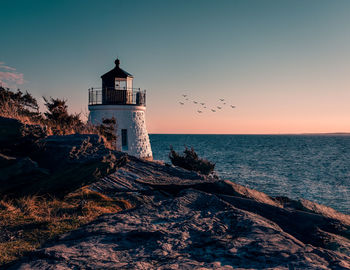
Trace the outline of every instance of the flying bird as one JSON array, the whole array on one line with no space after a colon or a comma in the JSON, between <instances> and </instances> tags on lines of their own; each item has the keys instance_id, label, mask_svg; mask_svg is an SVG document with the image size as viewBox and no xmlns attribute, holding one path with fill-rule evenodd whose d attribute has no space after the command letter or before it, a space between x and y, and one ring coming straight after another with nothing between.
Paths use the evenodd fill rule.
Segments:
<instances>
[{"instance_id":1,"label":"flying bird","mask_svg":"<svg viewBox=\"0 0 350 270\"><path fill-rule=\"evenodd\" d=\"M233 108L235 108L237 106L229 105Z\"/></svg>"},{"instance_id":2,"label":"flying bird","mask_svg":"<svg viewBox=\"0 0 350 270\"><path fill-rule=\"evenodd\" d=\"M203 112L199 110L196 112L201 113Z\"/></svg>"},{"instance_id":3,"label":"flying bird","mask_svg":"<svg viewBox=\"0 0 350 270\"><path fill-rule=\"evenodd\" d=\"M218 106L217 107L218 109L222 109L222 107Z\"/></svg>"},{"instance_id":4,"label":"flying bird","mask_svg":"<svg viewBox=\"0 0 350 270\"><path fill-rule=\"evenodd\" d=\"M216 112L216 110L212 109L211 110L212 112Z\"/></svg>"},{"instance_id":5,"label":"flying bird","mask_svg":"<svg viewBox=\"0 0 350 270\"><path fill-rule=\"evenodd\" d=\"M223 99L218 99L223 102L225 100Z\"/></svg>"},{"instance_id":6,"label":"flying bird","mask_svg":"<svg viewBox=\"0 0 350 270\"><path fill-rule=\"evenodd\" d=\"M182 102L178 102L182 105L184 105L184 103Z\"/></svg>"}]
</instances>

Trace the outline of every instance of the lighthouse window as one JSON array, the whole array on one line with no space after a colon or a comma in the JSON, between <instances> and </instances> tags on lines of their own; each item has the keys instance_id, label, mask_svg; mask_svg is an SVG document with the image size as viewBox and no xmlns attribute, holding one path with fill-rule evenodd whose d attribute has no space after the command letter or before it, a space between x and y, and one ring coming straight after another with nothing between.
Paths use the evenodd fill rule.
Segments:
<instances>
[{"instance_id":1,"label":"lighthouse window","mask_svg":"<svg viewBox=\"0 0 350 270\"><path fill-rule=\"evenodd\" d=\"M127 129L123 129L121 130L122 140L122 150L128 150L128 144L127 133Z\"/></svg>"},{"instance_id":2,"label":"lighthouse window","mask_svg":"<svg viewBox=\"0 0 350 270\"><path fill-rule=\"evenodd\" d=\"M117 80L116 78L115 83L115 89L120 90L125 90L126 88L126 81L124 80Z\"/></svg>"}]
</instances>

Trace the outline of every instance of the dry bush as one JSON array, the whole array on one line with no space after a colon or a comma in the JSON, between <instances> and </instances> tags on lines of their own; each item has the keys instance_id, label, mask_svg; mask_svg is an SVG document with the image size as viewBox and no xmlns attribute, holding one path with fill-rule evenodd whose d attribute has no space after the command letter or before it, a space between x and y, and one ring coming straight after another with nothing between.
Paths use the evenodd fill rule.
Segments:
<instances>
[{"instance_id":1,"label":"dry bush","mask_svg":"<svg viewBox=\"0 0 350 270\"><path fill-rule=\"evenodd\" d=\"M35 98L29 93L27 91L24 93L19 90L15 92L11 91L10 89L6 88L0 86L0 116L10 118L14 118L19 120L24 123L29 124L35 124L42 123L43 117L39 111L39 107L37 102Z\"/></svg>"},{"instance_id":2,"label":"dry bush","mask_svg":"<svg viewBox=\"0 0 350 270\"><path fill-rule=\"evenodd\" d=\"M96 126L97 130L99 135L103 137L105 141L105 145L109 148L115 150L117 149L117 137L116 133L117 129L116 119L114 117L107 119L103 119L101 124Z\"/></svg>"},{"instance_id":3,"label":"dry bush","mask_svg":"<svg viewBox=\"0 0 350 270\"><path fill-rule=\"evenodd\" d=\"M116 120L113 116L112 118L105 118L103 119L101 124L97 125L93 125L91 122L87 122L84 126L80 133L83 134L98 134L103 139L105 147L112 150L118 150L117 147L117 138L118 140L117 131L117 124Z\"/></svg>"},{"instance_id":4,"label":"dry bush","mask_svg":"<svg viewBox=\"0 0 350 270\"><path fill-rule=\"evenodd\" d=\"M48 111L44 113L45 117L45 122L51 130L54 135L67 135L71 134L80 133L84 128L84 123L80 119L80 114L69 114L68 109L67 100L56 98L52 98L48 99L43 97L47 110Z\"/></svg>"},{"instance_id":5,"label":"dry bush","mask_svg":"<svg viewBox=\"0 0 350 270\"><path fill-rule=\"evenodd\" d=\"M18 120L25 124L38 124L45 127L48 135L67 135L79 133L82 134L98 134L103 138L106 146L111 149L116 150L117 141L116 130L117 127L115 118L108 119L104 119L100 125L93 125L89 122L83 122L81 119L80 114L69 114L68 109L67 100L56 98L47 98L43 97L47 111L42 114L39 110L39 107L37 101L30 93L26 92L24 93L19 90L15 92L7 88L0 87L0 116L9 118L13 118Z\"/></svg>"},{"instance_id":6,"label":"dry bush","mask_svg":"<svg viewBox=\"0 0 350 270\"><path fill-rule=\"evenodd\" d=\"M48 98L43 97L47 111L43 114L39 111L39 107L36 99L29 93L27 91L24 93L19 90L15 92L7 88L0 87L0 116L9 118L13 118L18 120L25 124L39 124L46 127L44 128L48 131L48 135L66 135L78 133L87 133L88 130L96 134L95 130L89 126L80 119L80 114L72 114L68 113L67 100L56 98Z\"/></svg>"},{"instance_id":7,"label":"dry bush","mask_svg":"<svg viewBox=\"0 0 350 270\"><path fill-rule=\"evenodd\" d=\"M185 146L185 150L183 151L183 155L178 154L173 148L174 147L170 146L170 150L169 157L173 165L192 171L193 171L206 175L208 175L213 172L215 168L215 164L205 159L199 158L192 146L190 149Z\"/></svg>"}]
</instances>

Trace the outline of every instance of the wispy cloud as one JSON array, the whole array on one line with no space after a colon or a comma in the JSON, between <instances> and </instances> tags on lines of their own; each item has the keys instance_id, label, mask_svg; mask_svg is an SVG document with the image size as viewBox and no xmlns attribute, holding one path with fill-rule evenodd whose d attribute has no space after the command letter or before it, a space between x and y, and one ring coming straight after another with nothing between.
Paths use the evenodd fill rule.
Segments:
<instances>
[{"instance_id":1,"label":"wispy cloud","mask_svg":"<svg viewBox=\"0 0 350 270\"><path fill-rule=\"evenodd\" d=\"M5 65L5 63L4 62L0 62L0 85L4 87L15 88L19 85L21 85L25 82L23 76L23 74L19 72L17 72L15 68Z\"/></svg>"},{"instance_id":2,"label":"wispy cloud","mask_svg":"<svg viewBox=\"0 0 350 270\"><path fill-rule=\"evenodd\" d=\"M16 71L16 69L12 67L10 67L6 65L5 64L4 62L0 62L0 70L3 69L5 70Z\"/></svg>"}]
</instances>

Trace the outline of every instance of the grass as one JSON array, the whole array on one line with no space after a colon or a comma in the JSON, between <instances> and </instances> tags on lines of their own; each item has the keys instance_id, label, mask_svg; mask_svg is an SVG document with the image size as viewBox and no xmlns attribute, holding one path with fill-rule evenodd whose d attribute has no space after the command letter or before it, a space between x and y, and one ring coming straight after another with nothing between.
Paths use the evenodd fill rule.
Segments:
<instances>
[{"instance_id":1,"label":"grass","mask_svg":"<svg viewBox=\"0 0 350 270\"><path fill-rule=\"evenodd\" d=\"M102 214L109 213L113 213L134 207L131 203L125 200L114 199L97 192L92 191L85 187L75 192L69 194L62 199L40 197L38 196L29 196L16 199L9 199L3 198L0 202L0 266L20 258L28 252L36 249L49 240L53 239L57 236L75 229L95 219Z\"/></svg>"}]
</instances>

